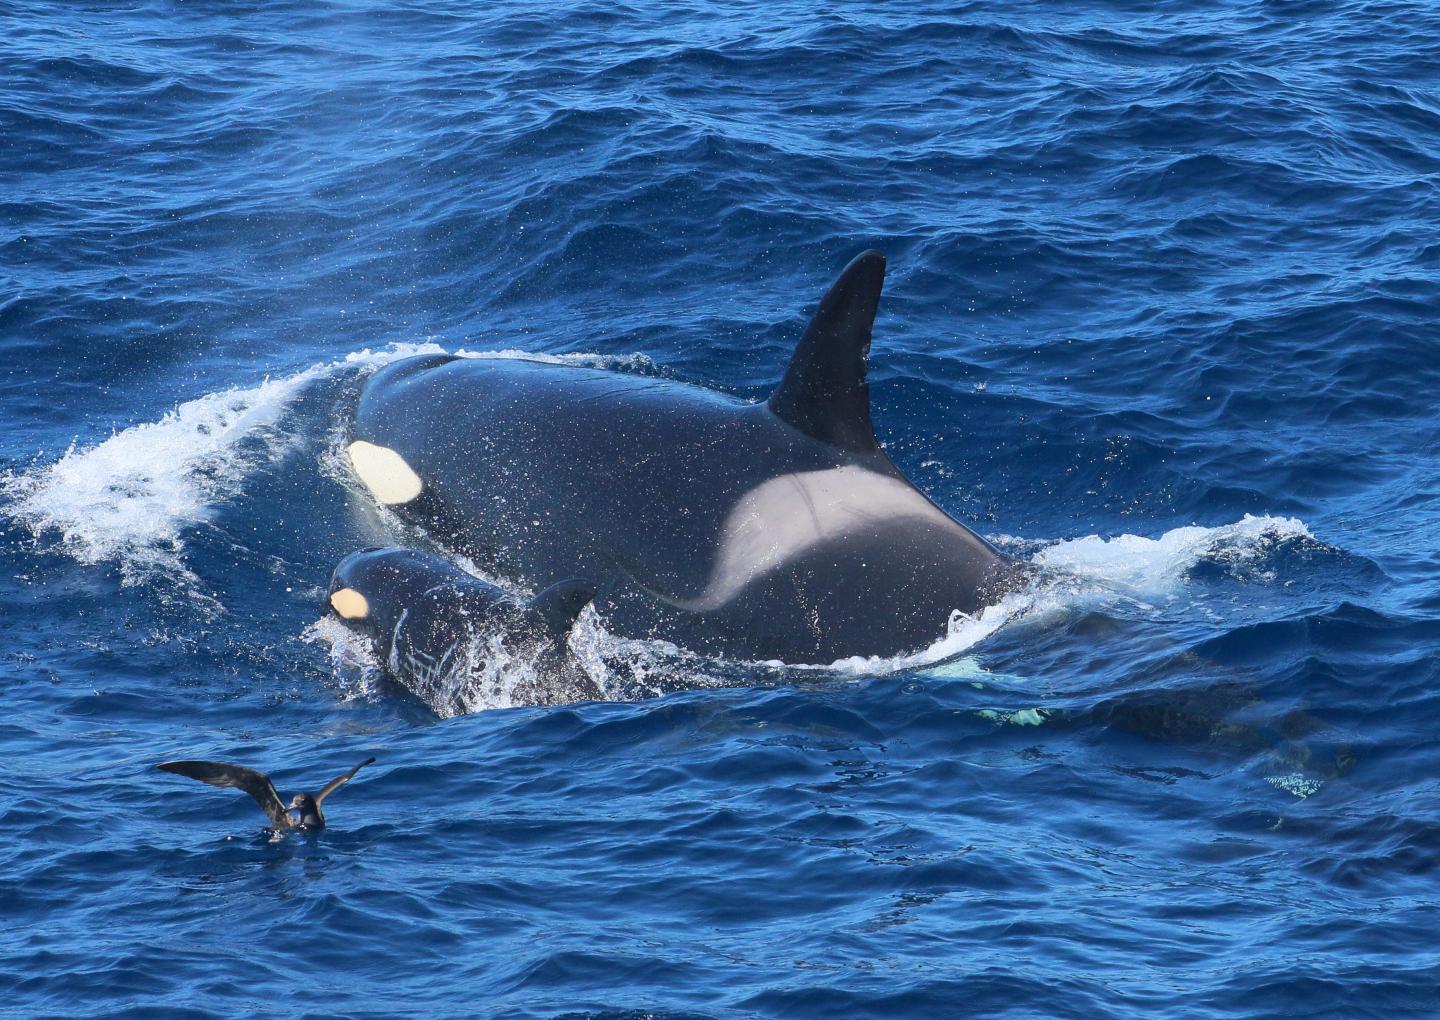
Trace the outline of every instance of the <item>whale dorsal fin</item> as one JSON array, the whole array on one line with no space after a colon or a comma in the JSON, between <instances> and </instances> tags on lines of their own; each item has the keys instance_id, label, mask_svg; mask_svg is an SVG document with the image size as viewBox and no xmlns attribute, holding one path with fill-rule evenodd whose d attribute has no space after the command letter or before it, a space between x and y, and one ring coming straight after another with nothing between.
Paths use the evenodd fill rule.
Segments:
<instances>
[{"instance_id":1,"label":"whale dorsal fin","mask_svg":"<svg viewBox=\"0 0 1440 1020\"><path fill-rule=\"evenodd\" d=\"M562 641L572 628L580 612L596 597L597 588L591 581L580 579L567 579L556 583L540 592L532 601L529 608L538 616L552 637Z\"/></svg>"},{"instance_id":2,"label":"whale dorsal fin","mask_svg":"<svg viewBox=\"0 0 1440 1020\"><path fill-rule=\"evenodd\" d=\"M873 325L884 281L885 259L878 251L868 250L849 263L821 301L795 351L784 378L767 403L777 417L811 437L858 453L876 449L871 418L866 372Z\"/></svg>"}]
</instances>

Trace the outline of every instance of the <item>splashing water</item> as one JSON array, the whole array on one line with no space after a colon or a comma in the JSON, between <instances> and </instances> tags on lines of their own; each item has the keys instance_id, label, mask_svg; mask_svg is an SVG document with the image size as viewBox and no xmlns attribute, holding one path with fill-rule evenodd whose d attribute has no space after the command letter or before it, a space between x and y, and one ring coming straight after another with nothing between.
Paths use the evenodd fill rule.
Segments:
<instances>
[{"instance_id":1,"label":"splashing water","mask_svg":"<svg viewBox=\"0 0 1440 1020\"><path fill-rule=\"evenodd\" d=\"M250 388L232 388L183 403L156 422L136 425L86 449L72 447L59 461L0 480L5 512L39 539L58 532L59 548L83 563L115 562L126 584L162 576L196 581L184 561L185 535L242 491L246 476L292 453L297 440L285 427L287 411L307 387L345 372L368 373L403 357L445 352L433 342L359 351ZM1126 534L1106 540L1094 535L1052 543L1029 556L1046 573L973 616L953 613L944 636L920 652L892 656L857 656L826 664L800 665L769 662L728 665L773 670L821 671L856 678L934 667L961 657L1013 619L1038 617L1105 596L1153 597L1172 595L1192 568L1206 559L1239 566L1256 561L1279 542L1312 540L1307 526L1297 519L1247 515L1232 525L1180 527L1153 538ZM593 610L587 610L571 637L571 649L600 689L615 697L651 696L675 688L675 677L683 673L685 687L723 685L703 660L664 642L630 639L608 633ZM534 667L487 637L471 646L465 667L423 698L441 716L519 705L537 682ZM337 676L355 676L346 686L359 696L373 692L380 667L346 628L320 621L305 632L306 641L328 641ZM534 354L517 350L461 351L458 357L527 360L645 373L657 370L646 355ZM344 427L331 428L319 460L324 474L349 485L342 454ZM404 526L388 512L379 511L387 526L403 534ZM473 562L461 566L484 578Z\"/></svg>"},{"instance_id":2,"label":"splashing water","mask_svg":"<svg viewBox=\"0 0 1440 1020\"><path fill-rule=\"evenodd\" d=\"M1107 542L1092 536L1053 543L1030 557L1034 564L1051 570L974 615L952 613L946 635L920 652L891 656L855 656L827 664L789 664L777 661L728 663L748 683L757 671L788 673L820 672L852 679L915 671L938 677L989 675L966 654L1011 621L1066 612L1108 597L1170 594L1177 590L1187 572L1206 558L1235 563L1252 562L1280 542L1311 539L1307 527L1295 519L1248 516L1238 523L1211 528L1183 527L1154 539L1125 535ZM569 648L607 700L655 696L674 689L727 686L716 664L665 641L626 638L607 631L593 607L585 608L569 638ZM441 717L533 703L523 695L541 683L533 662L516 655L494 636L481 636L469 646L465 662L431 690L415 692ZM373 656L355 653L356 635L329 617L306 630L307 640L324 639L337 644L331 655L337 669L350 669L358 658L367 668L380 669ZM473 564L461 557L460 565L480 577ZM1027 720L1038 725L1043 716Z\"/></svg>"},{"instance_id":3,"label":"splashing water","mask_svg":"<svg viewBox=\"0 0 1440 1020\"><path fill-rule=\"evenodd\" d=\"M385 674L383 665L375 654L372 643L333 616L327 614L309 625L299 636L302 642L321 646L327 650L331 668L346 699L367 698L377 696L380 682Z\"/></svg>"},{"instance_id":4,"label":"splashing water","mask_svg":"<svg viewBox=\"0 0 1440 1020\"><path fill-rule=\"evenodd\" d=\"M57 462L0 476L0 509L39 540L58 535L59 548L83 564L113 562L120 568L122 583L131 584L164 577L196 581L184 560L186 532L205 523L218 507L241 493L245 479L258 469L275 464L294 449L294 437L284 429L286 412L309 386L346 372L369 373L395 360L445 351L434 343L397 344L380 352L364 350L247 388L234 387L184 402L157 421L132 426L91 447L72 446ZM548 355L509 350L455 352L463 357L537 361L639 372L654 371L653 363L643 354L620 356L592 354Z\"/></svg>"},{"instance_id":5,"label":"splashing water","mask_svg":"<svg viewBox=\"0 0 1440 1020\"><path fill-rule=\"evenodd\" d=\"M1313 540L1308 527L1296 518L1247 515L1234 524L1208 528L1195 526L1176 528L1154 539L1126 534L1107 540L1095 535L1056 543L1035 554L1032 560L1038 566L1066 571L1114 587L1152 596L1169 594L1201 560L1212 559L1233 565L1244 565L1259 558L1281 541Z\"/></svg>"}]
</instances>

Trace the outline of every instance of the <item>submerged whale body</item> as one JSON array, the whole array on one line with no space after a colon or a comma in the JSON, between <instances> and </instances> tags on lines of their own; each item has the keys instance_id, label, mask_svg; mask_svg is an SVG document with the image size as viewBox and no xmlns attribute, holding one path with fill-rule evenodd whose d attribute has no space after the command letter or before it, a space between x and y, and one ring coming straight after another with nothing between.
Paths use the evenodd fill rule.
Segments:
<instances>
[{"instance_id":1,"label":"submerged whale body","mask_svg":"<svg viewBox=\"0 0 1440 1020\"><path fill-rule=\"evenodd\" d=\"M597 608L611 630L628 636L665 639L704 654L822 664L853 655L890 655L924 648L943 636L953 611L974 612L996 597L1014 571L1007 558L916 490L881 450L872 429L865 368L886 265L880 253L866 252L849 264L819 305L778 388L766 403L753 404L694 385L570 365L434 355L393 362L368 380L357 408L349 453L353 470L377 499L491 570L537 588L580 573L598 582Z\"/></svg>"},{"instance_id":2,"label":"submerged whale body","mask_svg":"<svg viewBox=\"0 0 1440 1020\"><path fill-rule=\"evenodd\" d=\"M466 711L465 705L453 701L466 682L473 646L492 637L499 639L528 674L522 700L533 705L568 703L602 696L592 679L569 651L567 637L581 611L592 601L596 590L587 580L569 579L553 584L530 601L517 600L499 588L474 577L438 555L413 549L393 547L360 550L345 557L333 572L328 600L331 611L346 625L369 639L393 678L434 709L448 713Z\"/></svg>"}]
</instances>

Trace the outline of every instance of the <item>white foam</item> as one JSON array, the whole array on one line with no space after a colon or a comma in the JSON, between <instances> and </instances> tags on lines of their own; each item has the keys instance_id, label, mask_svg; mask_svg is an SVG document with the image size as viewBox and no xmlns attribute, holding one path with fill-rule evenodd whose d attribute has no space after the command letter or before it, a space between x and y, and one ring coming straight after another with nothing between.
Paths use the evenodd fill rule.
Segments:
<instances>
[{"instance_id":1,"label":"white foam","mask_svg":"<svg viewBox=\"0 0 1440 1020\"><path fill-rule=\"evenodd\" d=\"M1275 787L1289 793L1298 799L1303 800L1319 792L1323 785L1321 780L1297 772L1283 775L1266 777L1266 781Z\"/></svg>"},{"instance_id":2,"label":"white foam","mask_svg":"<svg viewBox=\"0 0 1440 1020\"><path fill-rule=\"evenodd\" d=\"M138 424L85 448L74 444L55 462L0 475L0 510L39 539L57 537L60 549L84 564L112 562L119 567L123 584L163 577L195 582L184 562L185 534L208 520L217 507L239 495L249 474L282 458L293 447L293 438L282 429L289 406L312 384L350 370L367 372L404 357L445 352L437 343L397 344L376 353L367 349L278 378L266 378L257 385L230 388L183 402L154 422ZM512 350L455 352L464 357L514 359L639 371L654 369L644 354L621 356L590 354L545 355Z\"/></svg>"},{"instance_id":3,"label":"white foam","mask_svg":"<svg viewBox=\"0 0 1440 1020\"><path fill-rule=\"evenodd\" d=\"M1251 562L1279 541L1312 538L1306 524L1294 518L1246 515L1235 524L1213 527L1188 526L1174 529L1154 539L1125 534L1107 540L1094 535L1055 543L1033 555L1032 562L1039 566L1060 570L1132 592L1159 595L1172 593L1183 581L1186 574L1204 559L1213 558L1232 564Z\"/></svg>"},{"instance_id":4,"label":"white foam","mask_svg":"<svg viewBox=\"0 0 1440 1020\"><path fill-rule=\"evenodd\" d=\"M326 614L303 631L299 637L307 644L323 643L328 649L332 670L340 681L347 700L372 696L378 689L378 684L384 675L383 666L374 654L372 643L332 615Z\"/></svg>"},{"instance_id":5,"label":"white foam","mask_svg":"<svg viewBox=\"0 0 1440 1020\"><path fill-rule=\"evenodd\" d=\"M409 663L407 687L443 719L482 710L516 707L528 704L525 692L537 691L542 680L537 665L540 650L533 650L529 657L509 649L499 631L476 636L454 656L448 656L428 672L412 659ZM395 653L392 653L392 670L396 670Z\"/></svg>"},{"instance_id":6,"label":"white foam","mask_svg":"<svg viewBox=\"0 0 1440 1020\"><path fill-rule=\"evenodd\" d=\"M655 696L680 688L693 689L726 686L726 681L712 674L715 663L665 640L628 638L608 632L594 606L586 606L568 636L568 647L606 699L633 698Z\"/></svg>"},{"instance_id":7,"label":"white foam","mask_svg":"<svg viewBox=\"0 0 1440 1020\"><path fill-rule=\"evenodd\" d=\"M183 530L204 520L211 505L229 496L255 461L274 458L284 439L271 430L280 411L313 375L308 371L285 379L268 380L253 388L227 390L184 403L156 422L133 426L86 450L73 446L54 464L6 477L0 485L7 500L6 512L38 537L57 531L63 548L82 563L118 560L126 581L179 568ZM246 449L241 442L254 436L262 441L259 449Z\"/></svg>"},{"instance_id":8,"label":"white foam","mask_svg":"<svg viewBox=\"0 0 1440 1020\"><path fill-rule=\"evenodd\" d=\"M972 616L957 612L951 614L946 634L932 645L917 653L894 656L856 656L838 660L827 665L810 665L790 668L821 669L855 677L872 676L931 667L958 657L991 635L1010 619L1029 608L1033 602L1033 595L1027 591L1007 595L998 603L984 608L978 615ZM780 667L783 663L771 662L767 666Z\"/></svg>"},{"instance_id":9,"label":"white foam","mask_svg":"<svg viewBox=\"0 0 1440 1020\"><path fill-rule=\"evenodd\" d=\"M1021 726L1040 726L1049 718L1050 712L1046 709L1037 707L1007 713L989 709L980 710L977 714L981 717L996 723Z\"/></svg>"},{"instance_id":10,"label":"white foam","mask_svg":"<svg viewBox=\"0 0 1440 1020\"><path fill-rule=\"evenodd\" d=\"M1279 542L1313 538L1306 524L1294 518L1246 515L1236 523L1215 527L1188 526L1171 530L1154 539L1126 534L1108 540L1093 536L1054 542L1030 556L1030 562L1047 571L976 615L952 614L946 635L919 653L889 657L851 657L823 666L799 666L803 669L825 669L856 677L919 670L936 675L936 666L963 655L1012 620L1024 617L1029 619L1118 596L1130 600L1176 594L1188 572L1204 559L1215 559L1233 567L1253 562ZM1008 545L1035 543L1011 537Z\"/></svg>"},{"instance_id":11,"label":"white foam","mask_svg":"<svg viewBox=\"0 0 1440 1020\"><path fill-rule=\"evenodd\" d=\"M5 512L39 538L57 534L61 548L82 563L116 562L126 583L161 575L190 576L183 564L184 532L205 521L216 506L235 496L248 473L283 456L290 446L287 436L277 427L287 407L311 383L353 365L372 366L434 346L399 347L378 356L366 351L247 388L230 388L182 403L156 421L133 426L87 448L72 445L58 461L0 479Z\"/></svg>"},{"instance_id":12,"label":"white foam","mask_svg":"<svg viewBox=\"0 0 1440 1020\"><path fill-rule=\"evenodd\" d=\"M507 646L503 633L478 634L469 644L459 663L417 693L442 718L492 709L555 703L556 691L550 686L552 679L542 667L543 644L519 650ZM622 662L628 675L642 670L656 659L656 649L645 647L648 643L616 638L605 632L592 608L587 607L570 638L570 648L598 688L600 700L609 700L616 680L608 662ZM627 693L634 697L637 693L627 685Z\"/></svg>"}]
</instances>

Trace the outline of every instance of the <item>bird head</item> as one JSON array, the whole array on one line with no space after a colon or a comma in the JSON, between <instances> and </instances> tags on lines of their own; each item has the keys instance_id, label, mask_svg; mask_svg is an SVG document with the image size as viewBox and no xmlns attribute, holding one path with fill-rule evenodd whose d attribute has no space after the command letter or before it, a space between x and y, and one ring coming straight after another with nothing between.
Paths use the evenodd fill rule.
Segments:
<instances>
[{"instance_id":1,"label":"bird head","mask_svg":"<svg viewBox=\"0 0 1440 1020\"><path fill-rule=\"evenodd\" d=\"M298 812L300 816L298 824L314 826L323 825L323 817L320 813L318 805L313 796L303 793L294 795L288 810L292 812Z\"/></svg>"}]
</instances>

